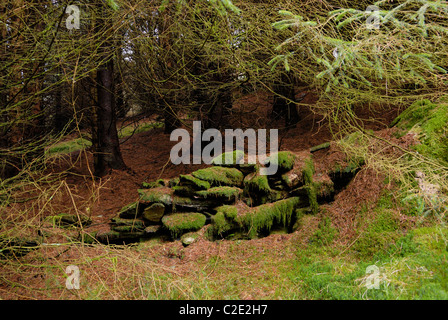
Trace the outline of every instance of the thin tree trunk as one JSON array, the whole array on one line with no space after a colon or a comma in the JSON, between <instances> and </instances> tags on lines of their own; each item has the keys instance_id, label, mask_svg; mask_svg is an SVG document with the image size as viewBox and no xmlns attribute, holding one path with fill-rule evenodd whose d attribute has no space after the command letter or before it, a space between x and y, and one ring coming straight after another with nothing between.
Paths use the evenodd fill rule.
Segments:
<instances>
[{"instance_id":1,"label":"thin tree trunk","mask_svg":"<svg viewBox=\"0 0 448 320\"><path fill-rule=\"evenodd\" d=\"M116 108L114 78L114 65L112 53L113 47L112 40L103 41L103 39L98 40L102 41L99 50L102 61L97 70L96 78L97 84L97 102L94 119L96 132L96 137L94 155L94 175L100 177L108 173L112 169L125 169L126 167L122 157L117 129L116 118ZM97 24L100 21L96 21L96 26L97 36L107 37L107 34L102 34L100 30L111 32L111 22L107 15L106 9L103 4L99 4L99 11L102 18L102 25Z\"/></svg>"}]
</instances>

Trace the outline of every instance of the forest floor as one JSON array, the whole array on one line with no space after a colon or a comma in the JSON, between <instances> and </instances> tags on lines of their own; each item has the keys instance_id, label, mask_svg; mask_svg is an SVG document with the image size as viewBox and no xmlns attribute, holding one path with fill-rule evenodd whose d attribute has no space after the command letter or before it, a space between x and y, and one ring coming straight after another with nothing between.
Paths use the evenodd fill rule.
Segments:
<instances>
[{"instance_id":1,"label":"forest floor","mask_svg":"<svg viewBox=\"0 0 448 320\"><path fill-rule=\"evenodd\" d=\"M394 187L383 175L366 168L360 171L346 188L339 193L332 202L321 206L319 214L306 216L298 230L290 234L272 234L264 238L249 240L224 240L212 242L202 238L186 248L178 241L151 240L124 246L80 244L67 239L66 230L53 229L49 241L21 258L0 259L0 299L380 299L447 298L447 282L446 228L430 223L421 223L418 217L407 215L395 206ZM129 170L114 170L100 181L91 179L92 159L88 150L81 150L52 158L45 174L63 173L50 200L43 204L17 203L1 214L4 220L29 221L23 229L28 231L37 210L40 221L47 216L59 213L88 213L93 220L92 227L96 229L109 228L108 223L123 206L137 200L137 190L143 182L171 178L191 172L206 165L173 165L169 160L170 149L177 143L169 141L169 135L163 133L163 128L157 127L123 138L122 153ZM280 132L281 150L301 151L331 140L333 136L325 120L304 108L301 112L301 120L296 128ZM367 129L373 130L388 139L393 139L393 130L387 127L398 114L398 110L383 108L379 110L359 110L358 117L362 118ZM251 119L242 116L243 121L268 119L269 102L266 96L258 95L245 98L239 103L256 108ZM70 265L78 266L80 271L80 288L72 291L66 288L66 268ZM378 266L380 283L379 289L368 289L366 268L372 265ZM324 149L314 153L315 164L324 166L332 150ZM379 227L373 231L364 228L366 224ZM14 217L21 212L27 212L19 218Z\"/></svg>"}]
</instances>

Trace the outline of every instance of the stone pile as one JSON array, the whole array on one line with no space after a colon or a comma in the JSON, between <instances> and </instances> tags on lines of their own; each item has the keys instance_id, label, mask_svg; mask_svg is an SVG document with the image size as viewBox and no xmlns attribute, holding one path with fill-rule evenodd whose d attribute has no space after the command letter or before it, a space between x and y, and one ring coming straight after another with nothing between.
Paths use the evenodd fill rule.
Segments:
<instances>
[{"instance_id":1,"label":"stone pile","mask_svg":"<svg viewBox=\"0 0 448 320\"><path fill-rule=\"evenodd\" d=\"M269 158L262 164L248 164L242 151L235 151L229 155L223 154L212 161L212 166L169 180L160 180L143 184L143 188L138 190L139 200L124 207L111 222L111 230L97 234L96 239L103 243L121 243L159 236L173 240L180 238L186 246L196 240L198 236L196 232L207 225L206 236L211 240L225 238L229 239L262 237L277 229L289 232L293 232L301 215L308 213L317 213L319 202L331 200L335 190L336 171L341 172L340 168L327 173L315 173L312 152L293 153L288 151L277 152L278 172L273 176L260 175L260 168L270 164L273 158Z\"/></svg>"}]
</instances>

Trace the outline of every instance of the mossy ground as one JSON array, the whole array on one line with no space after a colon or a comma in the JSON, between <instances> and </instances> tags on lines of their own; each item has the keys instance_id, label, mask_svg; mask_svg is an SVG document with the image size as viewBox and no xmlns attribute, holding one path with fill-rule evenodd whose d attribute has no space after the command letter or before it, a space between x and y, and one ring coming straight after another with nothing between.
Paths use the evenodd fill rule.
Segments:
<instances>
[{"instance_id":1,"label":"mossy ground","mask_svg":"<svg viewBox=\"0 0 448 320\"><path fill-rule=\"evenodd\" d=\"M427 99L416 101L395 119L392 124L401 129L400 134L402 135L408 132L416 134L420 143L412 147L422 154L442 161L448 164L448 102L433 103Z\"/></svg>"}]
</instances>

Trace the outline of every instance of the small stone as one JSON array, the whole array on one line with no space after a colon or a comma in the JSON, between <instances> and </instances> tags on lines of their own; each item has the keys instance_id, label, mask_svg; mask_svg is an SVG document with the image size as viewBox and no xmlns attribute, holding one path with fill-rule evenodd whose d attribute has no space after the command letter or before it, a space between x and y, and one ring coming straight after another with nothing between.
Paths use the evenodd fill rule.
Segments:
<instances>
[{"instance_id":1,"label":"small stone","mask_svg":"<svg viewBox=\"0 0 448 320\"><path fill-rule=\"evenodd\" d=\"M190 233L192 232L182 235L181 239L181 242L185 247L197 241L199 237L200 236L196 233Z\"/></svg>"},{"instance_id":2,"label":"small stone","mask_svg":"<svg viewBox=\"0 0 448 320\"><path fill-rule=\"evenodd\" d=\"M145 235L150 236L152 236L156 234L160 231L161 225L153 225L146 227L144 230Z\"/></svg>"},{"instance_id":3,"label":"small stone","mask_svg":"<svg viewBox=\"0 0 448 320\"><path fill-rule=\"evenodd\" d=\"M157 223L160 222L164 214L165 210L165 206L161 203L155 203L145 209L142 214L143 218L151 222Z\"/></svg>"}]
</instances>

